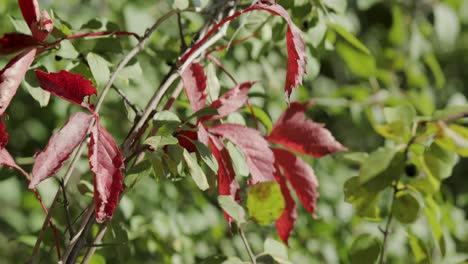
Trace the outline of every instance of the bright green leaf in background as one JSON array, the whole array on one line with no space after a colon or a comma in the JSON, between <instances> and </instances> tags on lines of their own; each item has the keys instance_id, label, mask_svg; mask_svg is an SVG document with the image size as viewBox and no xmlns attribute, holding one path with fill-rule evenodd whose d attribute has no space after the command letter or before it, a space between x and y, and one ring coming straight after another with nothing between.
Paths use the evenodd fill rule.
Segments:
<instances>
[{"instance_id":1,"label":"bright green leaf in background","mask_svg":"<svg viewBox=\"0 0 468 264\"><path fill-rule=\"evenodd\" d=\"M375 237L369 234L361 234L354 240L348 252L350 262L354 264L371 264L375 263L379 255L381 244L379 240Z\"/></svg>"},{"instance_id":2,"label":"bright green leaf in background","mask_svg":"<svg viewBox=\"0 0 468 264\"><path fill-rule=\"evenodd\" d=\"M249 214L250 218L256 222L262 225L267 225L276 220L280 216L283 211L285 207L285 202L281 192L280 187L276 182L262 182L264 183L259 183L252 186L251 187L248 193L247 203L247 207Z\"/></svg>"}]
</instances>

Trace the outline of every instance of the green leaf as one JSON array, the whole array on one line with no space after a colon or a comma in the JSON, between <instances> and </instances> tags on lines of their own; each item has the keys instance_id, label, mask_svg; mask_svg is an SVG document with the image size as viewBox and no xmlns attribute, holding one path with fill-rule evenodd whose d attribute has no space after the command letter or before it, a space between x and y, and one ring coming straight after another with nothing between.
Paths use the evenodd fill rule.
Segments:
<instances>
[{"instance_id":1,"label":"green leaf","mask_svg":"<svg viewBox=\"0 0 468 264\"><path fill-rule=\"evenodd\" d=\"M144 142L144 144L147 145L151 146L154 150L156 150L163 147L167 145L171 145L178 144L178 142L177 138L176 138L171 135L156 135L158 136L154 136L147 138Z\"/></svg>"},{"instance_id":2,"label":"green leaf","mask_svg":"<svg viewBox=\"0 0 468 264\"><path fill-rule=\"evenodd\" d=\"M345 9L346 11L347 1L345 0L318 0L321 1L328 7L332 9L338 13L344 13Z\"/></svg>"},{"instance_id":3,"label":"green leaf","mask_svg":"<svg viewBox=\"0 0 468 264\"><path fill-rule=\"evenodd\" d=\"M371 55L369 49L354 36L345 29L339 25L334 23L328 23L328 26L331 28L338 34L342 37L350 44L359 50L367 55Z\"/></svg>"},{"instance_id":4,"label":"green leaf","mask_svg":"<svg viewBox=\"0 0 468 264\"><path fill-rule=\"evenodd\" d=\"M447 178L451 176L453 168L457 161L457 154L451 151L446 150L441 147L437 144L433 143L426 151L424 154L425 172L430 174L437 179L442 180Z\"/></svg>"},{"instance_id":5,"label":"green leaf","mask_svg":"<svg viewBox=\"0 0 468 264\"><path fill-rule=\"evenodd\" d=\"M31 32L27 24L24 20L25 19L18 19L11 16L8 16L16 32L29 35L31 34Z\"/></svg>"},{"instance_id":6,"label":"green leaf","mask_svg":"<svg viewBox=\"0 0 468 264\"><path fill-rule=\"evenodd\" d=\"M155 153L151 153L150 157L152 164L153 173L157 181L167 177L169 175L168 174L165 169L165 166L163 162L163 158L161 154L157 152L153 152Z\"/></svg>"},{"instance_id":7,"label":"green leaf","mask_svg":"<svg viewBox=\"0 0 468 264\"><path fill-rule=\"evenodd\" d=\"M188 6L189 8L189 1L187 0L174 0L173 5L174 8L177 9L181 9L179 10L186 9Z\"/></svg>"},{"instance_id":8,"label":"green leaf","mask_svg":"<svg viewBox=\"0 0 468 264\"><path fill-rule=\"evenodd\" d=\"M379 147L376 151L372 152L363 164L360 170L360 174L359 175L361 183L365 183L371 180L386 170L390 165L398 150L394 148L386 147Z\"/></svg>"},{"instance_id":9,"label":"green leaf","mask_svg":"<svg viewBox=\"0 0 468 264\"><path fill-rule=\"evenodd\" d=\"M414 258L414 263L419 264L428 264L432 263L432 259L430 254L427 248L421 240L417 237L413 235L409 235L408 237L408 241Z\"/></svg>"},{"instance_id":10,"label":"green leaf","mask_svg":"<svg viewBox=\"0 0 468 264\"><path fill-rule=\"evenodd\" d=\"M366 219L374 221L379 221L379 208L377 204L378 198L378 193L371 190L360 184L359 177L353 177L348 179L344 185L345 201L352 204L355 208L357 215Z\"/></svg>"},{"instance_id":11,"label":"green leaf","mask_svg":"<svg viewBox=\"0 0 468 264\"><path fill-rule=\"evenodd\" d=\"M369 234L361 234L354 240L350 248L349 253L349 259L352 264L374 264L377 260L380 251L381 245L380 241L375 237Z\"/></svg>"},{"instance_id":12,"label":"green leaf","mask_svg":"<svg viewBox=\"0 0 468 264\"><path fill-rule=\"evenodd\" d=\"M440 212L439 207L432 197L427 196L426 198L425 196L425 205L423 209L425 215L428 223L429 223L430 229L432 231L433 237L436 243L443 254L444 254L445 250L445 240L444 240L442 228L440 224L440 216L439 218Z\"/></svg>"},{"instance_id":13,"label":"green leaf","mask_svg":"<svg viewBox=\"0 0 468 264\"><path fill-rule=\"evenodd\" d=\"M276 262L281 263L285 263L289 260L288 255L287 247L282 243L273 239L269 238L267 238L264 243L264 252L272 256Z\"/></svg>"},{"instance_id":14,"label":"green leaf","mask_svg":"<svg viewBox=\"0 0 468 264\"><path fill-rule=\"evenodd\" d=\"M281 192L280 187L277 183L273 182L264 182L253 185L250 189L248 193L247 204L247 208L251 219L258 223L262 225L267 225L276 220L280 216L283 211L285 207L285 202Z\"/></svg>"},{"instance_id":15,"label":"green leaf","mask_svg":"<svg viewBox=\"0 0 468 264\"><path fill-rule=\"evenodd\" d=\"M407 224L411 223L417 220L419 216L420 206L418 201L411 193L407 192L397 192L396 196L391 209L395 217L398 221L402 223Z\"/></svg>"},{"instance_id":16,"label":"green leaf","mask_svg":"<svg viewBox=\"0 0 468 264\"><path fill-rule=\"evenodd\" d=\"M404 16L403 16L401 8L397 5L393 5L392 8L392 18L393 22L388 37L391 42L395 45L400 45L406 40L407 34L407 26L405 25Z\"/></svg>"},{"instance_id":17,"label":"green leaf","mask_svg":"<svg viewBox=\"0 0 468 264\"><path fill-rule=\"evenodd\" d=\"M77 58L79 54L74 47L71 42L72 41L66 40L65 40L60 43L60 48L57 53L56 55L66 59L75 59Z\"/></svg>"},{"instance_id":18,"label":"green leaf","mask_svg":"<svg viewBox=\"0 0 468 264\"><path fill-rule=\"evenodd\" d=\"M349 152L341 155L342 158L349 162L361 165L362 164L368 159L369 155L368 153L364 152Z\"/></svg>"},{"instance_id":19,"label":"green leaf","mask_svg":"<svg viewBox=\"0 0 468 264\"><path fill-rule=\"evenodd\" d=\"M226 146L226 147L228 151L231 158L233 167L236 174L239 175L246 177L250 174L244 155L239 148L232 143L227 141Z\"/></svg>"},{"instance_id":20,"label":"green leaf","mask_svg":"<svg viewBox=\"0 0 468 264\"><path fill-rule=\"evenodd\" d=\"M197 162L185 148L183 151L183 156L187 165L189 172L199 189L204 190L208 190L209 186L206 175L198 164Z\"/></svg>"},{"instance_id":21,"label":"green leaf","mask_svg":"<svg viewBox=\"0 0 468 264\"><path fill-rule=\"evenodd\" d=\"M271 120L271 119L266 112L262 109L256 106L252 105L253 114L254 114L257 119L258 120L265 126L266 130L266 134L270 134L271 130L272 132L273 124ZM249 107L245 107L242 111L245 113L252 114L252 112L250 108Z\"/></svg>"},{"instance_id":22,"label":"green leaf","mask_svg":"<svg viewBox=\"0 0 468 264\"><path fill-rule=\"evenodd\" d=\"M337 43L336 45L336 49L339 54L343 59L351 72L359 76L363 77L367 77L376 76L377 72L377 68L375 59L370 55L361 52L345 44Z\"/></svg>"},{"instance_id":23,"label":"green leaf","mask_svg":"<svg viewBox=\"0 0 468 264\"><path fill-rule=\"evenodd\" d=\"M193 118L197 118L205 116L211 116L218 115L218 113L217 109L210 107L207 107L203 108L191 115L187 118L187 121L193 119Z\"/></svg>"},{"instance_id":24,"label":"green leaf","mask_svg":"<svg viewBox=\"0 0 468 264\"><path fill-rule=\"evenodd\" d=\"M426 64L429 68L433 76L434 76L436 87L440 89L444 87L446 80L443 72L439 63L437 59L433 53L431 53L424 56L424 60Z\"/></svg>"},{"instance_id":25,"label":"green leaf","mask_svg":"<svg viewBox=\"0 0 468 264\"><path fill-rule=\"evenodd\" d=\"M152 172L152 163L148 160L143 160L143 161L134 166L127 172L125 177L124 179L125 185L131 188L142 178L147 176L151 174Z\"/></svg>"},{"instance_id":26,"label":"green leaf","mask_svg":"<svg viewBox=\"0 0 468 264\"><path fill-rule=\"evenodd\" d=\"M213 154L207 146L206 146L202 143L198 141L192 141L196 147L197 151L200 155L202 159L205 163L213 172L217 173L218 169L218 164Z\"/></svg>"},{"instance_id":27,"label":"green leaf","mask_svg":"<svg viewBox=\"0 0 468 264\"><path fill-rule=\"evenodd\" d=\"M110 77L109 62L100 56L94 53L90 52L86 57L86 59L90 68L90 70L98 86L103 87L108 81Z\"/></svg>"},{"instance_id":28,"label":"green leaf","mask_svg":"<svg viewBox=\"0 0 468 264\"><path fill-rule=\"evenodd\" d=\"M219 97L220 91L220 85L214 64L210 63L206 68L207 84L207 88L210 101L211 102L215 101Z\"/></svg>"},{"instance_id":29,"label":"green leaf","mask_svg":"<svg viewBox=\"0 0 468 264\"><path fill-rule=\"evenodd\" d=\"M233 198L232 196L228 195L222 195L218 196L218 201L222 209L230 216L235 220L238 225L244 224L247 222L246 219L246 213L243 207L238 204Z\"/></svg>"}]
</instances>

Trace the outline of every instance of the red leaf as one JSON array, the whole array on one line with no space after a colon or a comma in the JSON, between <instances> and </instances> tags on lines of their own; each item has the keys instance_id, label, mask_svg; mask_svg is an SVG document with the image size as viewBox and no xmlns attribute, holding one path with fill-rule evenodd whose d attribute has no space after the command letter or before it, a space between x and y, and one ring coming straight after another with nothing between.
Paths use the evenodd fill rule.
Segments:
<instances>
[{"instance_id":1,"label":"red leaf","mask_svg":"<svg viewBox=\"0 0 468 264\"><path fill-rule=\"evenodd\" d=\"M51 19L48 13L44 10L41 15L39 5L37 0L19 0L19 4L24 18L32 33L34 37L38 40L42 41L46 39L48 35L52 32L53 28L53 24Z\"/></svg>"},{"instance_id":2,"label":"red leaf","mask_svg":"<svg viewBox=\"0 0 468 264\"><path fill-rule=\"evenodd\" d=\"M319 185L313 170L309 165L289 151L281 149L273 148L276 164L282 168L285 175L288 180L295 191L299 199L310 214L314 213L316 207L316 203L319 196L317 189Z\"/></svg>"},{"instance_id":3,"label":"red leaf","mask_svg":"<svg viewBox=\"0 0 468 264\"><path fill-rule=\"evenodd\" d=\"M288 57L288 66L285 87L285 91L288 97L293 89L297 87L302 83L303 76L306 72L306 47L299 28L295 25L287 12L282 6L270 1L261 1L248 8L239 11L224 19L211 29L205 36L205 37L195 44L189 52L182 57L181 61L184 62L199 48L221 27L228 22L240 16L241 14L257 10L263 10L275 15L283 17L286 21L288 25L286 36Z\"/></svg>"},{"instance_id":4,"label":"red leaf","mask_svg":"<svg viewBox=\"0 0 468 264\"><path fill-rule=\"evenodd\" d=\"M248 91L256 82L246 82L238 85L231 89L223 95L218 99L212 102L210 106L218 111L218 115L208 117L207 120L216 120L225 117L231 113L235 111L244 105L248 98Z\"/></svg>"},{"instance_id":5,"label":"red leaf","mask_svg":"<svg viewBox=\"0 0 468 264\"><path fill-rule=\"evenodd\" d=\"M190 140L197 140L198 136L197 135L197 131L187 130L183 130L177 133L177 138L180 146L181 146L191 153L196 152L197 152L197 150L195 144Z\"/></svg>"},{"instance_id":6,"label":"red leaf","mask_svg":"<svg viewBox=\"0 0 468 264\"><path fill-rule=\"evenodd\" d=\"M40 17L40 10L39 5L37 0L19 0L19 5L24 18L24 19L29 27L35 22L39 21Z\"/></svg>"},{"instance_id":7,"label":"red leaf","mask_svg":"<svg viewBox=\"0 0 468 264\"><path fill-rule=\"evenodd\" d=\"M288 25L286 35L288 58L288 66L285 87L285 91L288 97L291 93L293 88L295 88L302 84L303 75L305 75L307 62L306 57L306 45L301 35L301 31L294 23L286 10L281 5L265 2L261 3L259 2L251 8L264 10L276 15L283 17L286 21Z\"/></svg>"},{"instance_id":8,"label":"red leaf","mask_svg":"<svg viewBox=\"0 0 468 264\"><path fill-rule=\"evenodd\" d=\"M119 195L123 188L122 182L123 178L121 171L124 167L122 156L113 138L100 123L97 123L91 131L91 137L88 155L90 168L95 173L94 182L94 190L96 222L102 223L111 218L119 199Z\"/></svg>"},{"instance_id":9,"label":"red leaf","mask_svg":"<svg viewBox=\"0 0 468 264\"><path fill-rule=\"evenodd\" d=\"M7 145L8 141L9 134L6 131L6 127L2 120L0 118L0 148L4 148Z\"/></svg>"},{"instance_id":10,"label":"red leaf","mask_svg":"<svg viewBox=\"0 0 468 264\"><path fill-rule=\"evenodd\" d=\"M239 186L235 178L235 173L231 161L229 154L222 141L214 136L209 136L209 146L218 164L218 195L230 195L236 200L240 199L238 196ZM224 215L229 224L230 224L232 220L230 216L224 211Z\"/></svg>"},{"instance_id":11,"label":"red leaf","mask_svg":"<svg viewBox=\"0 0 468 264\"><path fill-rule=\"evenodd\" d=\"M274 181L274 156L268 145L267 141L262 137L258 131L240 125L232 124L221 124L214 127L209 128L209 132L218 135L231 141L238 146L245 156L247 164L252 175L252 184L268 181Z\"/></svg>"},{"instance_id":12,"label":"red leaf","mask_svg":"<svg viewBox=\"0 0 468 264\"><path fill-rule=\"evenodd\" d=\"M41 41L44 41L49 35L52 32L53 28L53 22L50 17L47 11L43 10L41 16L38 21L33 22L33 23L30 27L32 33L35 38Z\"/></svg>"},{"instance_id":13,"label":"red leaf","mask_svg":"<svg viewBox=\"0 0 468 264\"><path fill-rule=\"evenodd\" d=\"M206 82L207 78L201 65L197 63L192 63L194 64L189 65L185 71L181 75L187 97L193 110L195 112L205 107L206 97L207 96L204 92L206 88Z\"/></svg>"},{"instance_id":14,"label":"red leaf","mask_svg":"<svg viewBox=\"0 0 468 264\"><path fill-rule=\"evenodd\" d=\"M63 70L57 73L46 73L39 70L35 70L36 75L39 81L41 88L72 103L82 106L83 101L86 96L90 96L93 94L97 94L97 91L95 87L93 87L92 82L86 79L82 76L78 74L74 74Z\"/></svg>"},{"instance_id":15,"label":"red leaf","mask_svg":"<svg viewBox=\"0 0 468 264\"><path fill-rule=\"evenodd\" d=\"M4 148L0 148L0 164L9 168L14 168L18 170L29 180L29 176L22 168L18 166L7 150Z\"/></svg>"},{"instance_id":16,"label":"red leaf","mask_svg":"<svg viewBox=\"0 0 468 264\"><path fill-rule=\"evenodd\" d=\"M267 138L270 142L277 143L296 151L313 157L319 157L339 151L346 150L346 148L340 144L324 126L323 124L312 122L314 121L305 119L305 112L309 104L310 103L301 103L293 102L287 110L286 110L275 124L271 133Z\"/></svg>"},{"instance_id":17,"label":"red leaf","mask_svg":"<svg viewBox=\"0 0 468 264\"><path fill-rule=\"evenodd\" d=\"M35 158L35 161L32 172L32 178L28 188L32 189L34 188L42 181L52 176L62 167L63 163L67 160L78 145L82 142L86 135L93 118L93 116L81 112L77 112L71 116L65 125L55 134L50 138L48 143L44 150L38 153Z\"/></svg>"},{"instance_id":18,"label":"red leaf","mask_svg":"<svg viewBox=\"0 0 468 264\"><path fill-rule=\"evenodd\" d=\"M0 40L0 55L6 55L18 52L27 48L36 46L40 44L40 42L32 36L18 33L8 33L3 36Z\"/></svg>"},{"instance_id":19,"label":"red leaf","mask_svg":"<svg viewBox=\"0 0 468 264\"><path fill-rule=\"evenodd\" d=\"M10 103L30 66L33 61L36 54L36 49L31 49L20 54L12 59L0 72L0 116L3 114Z\"/></svg>"},{"instance_id":20,"label":"red leaf","mask_svg":"<svg viewBox=\"0 0 468 264\"><path fill-rule=\"evenodd\" d=\"M288 239L294 227L295 220L297 219L297 211L295 202L291 194L285 178L280 174L280 170L278 166L275 166L276 171L275 174L275 178L279 185L280 185L281 191L285 201L285 208L283 212L280 217L276 221L276 228L279 236L284 243L288 244Z\"/></svg>"}]
</instances>

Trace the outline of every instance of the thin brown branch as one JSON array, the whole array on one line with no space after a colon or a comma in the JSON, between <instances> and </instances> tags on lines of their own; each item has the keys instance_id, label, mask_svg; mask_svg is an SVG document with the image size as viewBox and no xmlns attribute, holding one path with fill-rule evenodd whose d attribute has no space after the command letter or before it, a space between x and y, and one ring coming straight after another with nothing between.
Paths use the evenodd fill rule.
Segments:
<instances>
[{"instance_id":1,"label":"thin brown branch","mask_svg":"<svg viewBox=\"0 0 468 264\"><path fill-rule=\"evenodd\" d=\"M387 246L388 238L390 233L390 229L393 217L393 210L392 210L396 195L398 191L397 184L399 183L396 183L393 190L392 200L390 205L390 209L389 216L388 216L385 228L383 231L383 235L384 235L383 241L380 254L379 264L384 264L385 262L385 258Z\"/></svg>"}]
</instances>

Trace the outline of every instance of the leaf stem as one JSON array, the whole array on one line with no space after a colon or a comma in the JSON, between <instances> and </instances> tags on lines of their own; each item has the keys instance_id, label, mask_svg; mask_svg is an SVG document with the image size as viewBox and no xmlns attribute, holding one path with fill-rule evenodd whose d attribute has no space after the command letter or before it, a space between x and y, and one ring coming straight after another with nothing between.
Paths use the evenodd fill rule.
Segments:
<instances>
[{"instance_id":1,"label":"leaf stem","mask_svg":"<svg viewBox=\"0 0 468 264\"><path fill-rule=\"evenodd\" d=\"M249 244L242 227L238 226L238 231L241 238L247 251L252 263L252 264L256 264L256 258Z\"/></svg>"},{"instance_id":2,"label":"leaf stem","mask_svg":"<svg viewBox=\"0 0 468 264\"><path fill-rule=\"evenodd\" d=\"M393 217L393 205L396 195L398 191L397 184L398 186L398 182L397 182L394 187L392 196L392 200L390 206L390 211L386 224L385 229L382 231L384 235L383 241L381 249L380 256L379 264L383 264L385 263L386 247L387 249L388 238L390 233L390 229Z\"/></svg>"}]
</instances>

